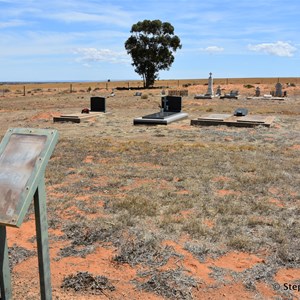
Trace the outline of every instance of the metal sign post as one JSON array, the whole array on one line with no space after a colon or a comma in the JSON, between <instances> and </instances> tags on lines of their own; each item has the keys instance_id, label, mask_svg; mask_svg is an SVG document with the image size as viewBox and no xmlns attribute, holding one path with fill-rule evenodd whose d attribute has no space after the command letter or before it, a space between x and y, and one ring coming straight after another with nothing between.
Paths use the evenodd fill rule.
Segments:
<instances>
[{"instance_id":1,"label":"metal sign post","mask_svg":"<svg viewBox=\"0 0 300 300\"><path fill-rule=\"evenodd\" d=\"M8 257L8 249L6 235L6 227L1 225L0 228L0 277L1 295L1 299L6 300L11 299L11 284L10 273Z\"/></svg>"},{"instance_id":2,"label":"metal sign post","mask_svg":"<svg viewBox=\"0 0 300 300\"><path fill-rule=\"evenodd\" d=\"M36 226L36 230L38 254L38 259L40 283L41 299L51 299L52 294L51 289L50 261L49 256L48 231L48 226L46 210L46 197L44 179L42 179L34 195L34 205Z\"/></svg>"},{"instance_id":3,"label":"metal sign post","mask_svg":"<svg viewBox=\"0 0 300 300\"><path fill-rule=\"evenodd\" d=\"M50 265L48 239L48 228L46 206L46 196L44 178L45 169L59 137L56 130L14 128L7 131L0 145L0 275L1 299L6 300L11 299L12 295L10 273L8 258L8 251L6 233L6 226L20 227L32 201L34 198L34 204L36 224L36 232L40 281L41 299L46 300L52 299L50 269Z\"/></svg>"}]
</instances>

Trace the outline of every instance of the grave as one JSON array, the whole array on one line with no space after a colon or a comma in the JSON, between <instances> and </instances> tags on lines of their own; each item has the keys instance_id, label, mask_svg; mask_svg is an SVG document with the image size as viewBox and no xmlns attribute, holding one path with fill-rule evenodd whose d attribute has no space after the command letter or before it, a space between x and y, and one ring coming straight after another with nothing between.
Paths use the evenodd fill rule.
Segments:
<instances>
[{"instance_id":1,"label":"grave","mask_svg":"<svg viewBox=\"0 0 300 300\"><path fill-rule=\"evenodd\" d=\"M211 95L201 94L196 94L194 97L194 99L212 99L212 96Z\"/></svg>"},{"instance_id":2,"label":"grave","mask_svg":"<svg viewBox=\"0 0 300 300\"><path fill-rule=\"evenodd\" d=\"M188 113L181 112L182 104L182 97L176 96L163 96L161 99L161 110L160 112L154 113L140 117L134 119L133 122L134 125L141 124L148 124L152 125L161 124L166 125L172 122L180 120L188 117Z\"/></svg>"},{"instance_id":3,"label":"grave","mask_svg":"<svg viewBox=\"0 0 300 300\"><path fill-rule=\"evenodd\" d=\"M194 99L212 99L213 95L214 97L213 88L213 81L212 74L210 71L208 81L208 88L206 94L199 94L194 96Z\"/></svg>"},{"instance_id":4,"label":"grave","mask_svg":"<svg viewBox=\"0 0 300 300\"><path fill-rule=\"evenodd\" d=\"M220 96L220 99L226 99L224 98L231 99L238 99L239 92L236 90L231 90L229 94L225 94L222 96Z\"/></svg>"},{"instance_id":5,"label":"grave","mask_svg":"<svg viewBox=\"0 0 300 300\"><path fill-rule=\"evenodd\" d=\"M222 92L220 85L217 87L216 94L216 96L221 96Z\"/></svg>"},{"instance_id":6,"label":"grave","mask_svg":"<svg viewBox=\"0 0 300 300\"><path fill-rule=\"evenodd\" d=\"M99 112L94 112L90 111L89 113L84 113L66 114L61 114L61 115L57 117L53 117L53 122L65 122L80 123L83 121L85 121L95 117L98 117L103 114Z\"/></svg>"},{"instance_id":7,"label":"grave","mask_svg":"<svg viewBox=\"0 0 300 300\"><path fill-rule=\"evenodd\" d=\"M270 127L273 122L275 118L274 116L250 115L248 115L248 109L243 108L239 108L235 110L234 114L224 114L218 113L206 114L197 119L191 121L191 125L198 126L214 126L223 125L239 127L250 127L261 126Z\"/></svg>"},{"instance_id":8,"label":"grave","mask_svg":"<svg viewBox=\"0 0 300 300\"><path fill-rule=\"evenodd\" d=\"M256 87L255 93L255 97L260 97L261 91L260 93L260 88L258 87Z\"/></svg>"},{"instance_id":9,"label":"grave","mask_svg":"<svg viewBox=\"0 0 300 300\"><path fill-rule=\"evenodd\" d=\"M53 121L56 122L66 122L81 123L81 121L85 121L98 116L102 115L102 113L106 113L106 98L104 97L91 97L90 100L90 110L88 109L84 109L80 112L82 113L68 114L61 114L61 115L57 117L53 117Z\"/></svg>"},{"instance_id":10,"label":"grave","mask_svg":"<svg viewBox=\"0 0 300 300\"><path fill-rule=\"evenodd\" d=\"M209 75L210 75L208 79L208 87L207 91L205 95L212 96L213 96L213 81L212 74L210 71Z\"/></svg>"},{"instance_id":11,"label":"grave","mask_svg":"<svg viewBox=\"0 0 300 300\"><path fill-rule=\"evenodd\" d=\"M256 88L255 92L255 96L251 96L246 98L246 99L251 100L251 99L260 100L277 100L281 101L286 100L283 98L287 96L286 90L283 94L282 91L282 85L278 82L275 87L276 91L271 91L270 94L267 94L261 95L261 92L259 87Z\"/></svg>"},{"instance_id":12,"label":"grave","mask_svg":"<svg viewBox=\"0 0 300 300\"><path fill-rule=\"evenodd\" d=\"M283 97L282 88L282 84L278 82L277 83L275 86L275 95L273 96L278 97Z\"/></svg>"}]
</instances>

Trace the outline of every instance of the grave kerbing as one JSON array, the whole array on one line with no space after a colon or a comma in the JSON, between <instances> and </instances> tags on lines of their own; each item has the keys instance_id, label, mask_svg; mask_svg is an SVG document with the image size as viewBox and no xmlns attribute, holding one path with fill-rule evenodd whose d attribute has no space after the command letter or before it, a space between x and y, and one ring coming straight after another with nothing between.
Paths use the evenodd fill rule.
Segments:
<instances>
[{"instance_id":1,"label":"grave kerbing","mask_svg":"<svg viewBox=\"0 0 300 300\"><path fill-rule=\"evenodd\" d=\"M150 125L161 124L166 125L172 122L186 118L188 114L181 111L182 105L182 97L178 96L164 96L162 97L161 98L161 111L156 113L154 113L137 118L134 119L133 122L134 125L141 124L152 124Z\"/></svg>"}]
</instances>

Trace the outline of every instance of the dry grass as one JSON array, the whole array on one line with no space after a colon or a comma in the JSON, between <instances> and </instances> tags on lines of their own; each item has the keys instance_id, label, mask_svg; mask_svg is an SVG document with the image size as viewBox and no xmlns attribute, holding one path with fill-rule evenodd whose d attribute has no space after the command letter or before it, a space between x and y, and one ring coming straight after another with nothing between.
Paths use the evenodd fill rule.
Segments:
<instances>
[{"instance_id":1,"label":"dry grass","mask_svg":"<svg viewBox=\"0 0 300 300\"><path fill-rule=\"evenodd\" d=\"M287 209L273 205L268 200L272 195L269 189L276 187L278 199L284 201L289 208L289 220L294 220L293 226L298 225L296 203L297 199L299 156L292 152L287 156L284 150L292 146L294 139L283 138L276 135L276 129L257 128L253 134L243 128L224 132L217 129L204 129L202 135L206 135L206 144L178 142L163 145L140 141L121 142L95 141L85 137L77 137L76 142L62 139L56 150L58 152L63 150L66 157L55 160L48 166L47 175L49 184L61 181L61 174L68 177L69 168L74 168L78 179L65 186L58 187L57 191L65 194L82 195L93 194L106 191L108 195L103 197L106 213L120 222L126 222L121 227L131 224L146 229L150 223L155 232L167 235L171 233L179 235L185 231L193 238L218 240L221 246L224 242L230 249L245 250L256 250L267 247L271 244L275 247L287 242L291 232L284 221ZM82 212L82 216L95 209L88 203L77 202L67 195L60 204L64 208L74 205ZM83 167L82 162L88 154L95 160L117 156L121 157L117 163L106 164L105 168L95 163L90 166ZM138 166L143 163L160 166L162 168L149 171ZM102 176L111 178L105 185L98 187L96 179ZM214 219L215 227L209 228L200 221L206 219ZM124 187L126 192L121 198L115 198L114 194ZM181 215L181 211L189 209L192 213L187 220ZM269 143L264 140L266 133L269 137L273 131L275 140ZM233 191L226 196L218 196L217 190ZM219 177L229 178L228 181L213 181ZM224 137L233 139L228 143L221 143ZM292 137L295 133L291 130L288 135ZM254 227L257 235L251 234ZM133 182L142 182L135 186ZM182 195L179 191L188 191ZM125 186L134 187L127 190ZM286 237L283 241L280 236Z\"/></svg>"},{"instance_id":2,"label":"dry grass","mask_svg":"<svg viewBox=\"0 0 300 300\"><path fill-rule=\"evenodd\" d=\"M193 299L192 292L192 288L196 288L198 285L197 281L192 277L185 274L184 270L178 268L174 270L162 271L155 270L148 272L143 272L138 275L141 277L146 277L146 282L137 282L137 287L148 292L152 292L159 295L169 299L184 299L188 300Z\"/></svg>"},{"instance_id":3,"label":"dry grass","mask_svg":"<svg viewBox=\"0 0 300 300\"><path fill-rule=\"evenodd\" d=\"M254 290L256 280L262 280L268 284L274 283L274 275L280 267L300 268L298 234L300 230L299 207L299 130L300 107L298 98L282 102L264 102L254 103L244 100L214 100L195 103L191 96L184 103L184 110L194 116L207 112L232 112L237 106L248 107L251 112L258 114L277 114L276 125L270 128L258 127L254 128L190 127L188 119L181 128L176 124L167 126L147 127L132 126L132 118L158 109L159 91L152 90L147 99L135 99L133 91L116 92L116 97L108 99L109 108L113 113L90 123L72 124L52 123L52 119L31 119L38 114L48 112L78 111L87 104L90 94L80 93L21 97L1 99L1 109L11 111L11 120L2 119L0 128L3 135L8 127L27 127L56 128L60 133L60 138L46 171L46 183L48 194L49 227L63 230L62 240L69 241L57 255L57 259L70 256L85 257L100 245L115 248L117 252L113 263L143 266L145 272L138 276L136 284L139 288L173 299L192 299L192 288L196 288L197 282L180 269L159 272L158 267L165 265L173 258L180 260L182 256L173 249L161 245L164 240L178 240L183 236L188 237L185 248L202 262L210 258L216 258L232 250L254 253L267 253L265 268L231 275L244 282L247 289ZM216 267L210 275L226 283L226 274Z\"/></svg>"},{"instance_id":4,"label":"dry grass","mask_svg":"<svg viewBox=\"0 0 300 300\"><path fill-rule=\"evenodd\" d=\"M77 292L87 292L91 294L103 294L109 297L109 296L105 293L114 291L115 289L114 285L110 283L109 279L104 276L94 276L91 274L87 272L78 272L78 273L74 275L70 275L65 278L62 284L62 288L67 289L65 290L73 289Z\"/></svg>"}]
</instances>

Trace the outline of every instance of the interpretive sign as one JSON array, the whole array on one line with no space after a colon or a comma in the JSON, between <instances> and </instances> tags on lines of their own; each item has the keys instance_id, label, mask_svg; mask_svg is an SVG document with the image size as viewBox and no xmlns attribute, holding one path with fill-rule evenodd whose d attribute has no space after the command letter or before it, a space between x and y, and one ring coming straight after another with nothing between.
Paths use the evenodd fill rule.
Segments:
<instances>
[{"instance_id":1,"label":"interpretive sign","mask_svg":"<svg viewBox=\"0 0 300 300\"><path fill-rule=\"evenodd\" d=\"M0 224L17 227L20 226L31 202L39 180L43 174L46 165L57 141L57 132L52 130L22 129L9 129L4 137L0 146Z\"/></svg>"},{"instance_id":2,"label":"interpretive sign","mask_svg":"<svg viewBox=\"0 0 300 300\"><path fill-rule=\"evenodd\" d=\"M35 217L40 281L41 299L46 300L52 299L51 286L48 238L48 230L46 206L46 199L44 177L45 168L57 142L58 134L56 130L20 128L14 128L7 131L0 145L0 277L1 299L6 300L11 299L12 296L6 232L6 226L20 227L26 214L32 200L34 200Z\"/></svg>"}]
</instances>

